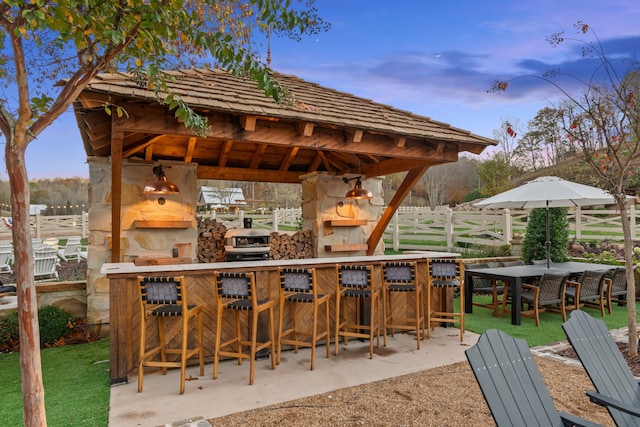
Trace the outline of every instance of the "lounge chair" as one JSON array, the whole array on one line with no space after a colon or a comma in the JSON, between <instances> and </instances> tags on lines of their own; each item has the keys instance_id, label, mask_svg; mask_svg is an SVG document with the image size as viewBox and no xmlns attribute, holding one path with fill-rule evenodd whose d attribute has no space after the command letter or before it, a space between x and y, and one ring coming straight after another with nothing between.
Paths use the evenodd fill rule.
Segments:
<instances>
[{"instance_id":1,"label":"lounge chair","mask_svg":"<svg viewBox=\"0 0 640 427\"><path fill-rule=\"evenodd\" d=\"M58 275L57 269L58 263L58 255L56 249L42 249L34 251L34 276L35 280L58 280Z\"/></svg>"},{"instance_id":2,"label":"lounge chair","mask_svg":"<svg viewBox=\"0 0 640 427\"><path fill-rule=\"evenodd\" d=\"M568 413L558 411L545 384L526 341L514 338L501 331L493 329L483 333L476 344L465 352L467 358L497 426L597 426L597 424Z\"/></svg>"},{"instance_id":3,"label":"lounge chair","mask_svg":"<svg viewBox=\"0 0 640 427\"><path fill-rule=\"evenodd\" d=\"M82 247L81 241L78 239L69 239L64 246L59 246L58 251L58 255L62 261L67 261L71 259L77 260Z\"/></svg>"},{"instance_id":4,"label":"lounge chair","mask_svg":"<svg viewBox=\"0 0 640 427\"><path fill-rule=\"evenodd\" d=\"M640 386L630 369L605 324L602 320L594 318L583 311L575 311L570 314L570 319L562 325L566 335L597 391L586 392L591 401L607 408L612 418L617 426L640 426Z\"/></svg>"}]
</instances>

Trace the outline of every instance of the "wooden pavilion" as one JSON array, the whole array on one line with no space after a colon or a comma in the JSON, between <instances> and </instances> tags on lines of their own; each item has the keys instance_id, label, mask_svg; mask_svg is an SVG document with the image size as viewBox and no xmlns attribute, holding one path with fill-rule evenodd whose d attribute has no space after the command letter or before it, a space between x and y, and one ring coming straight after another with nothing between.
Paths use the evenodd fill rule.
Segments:
<instances>
[{"instance_id":1,"label":"wooden pavilion","mask_svg":"<svg viewBox=\"0 0 640 427\"><path fill-rule=\"evenodd\" d=\"M185 126L161 100L160 94L128 74L103 74L96 77L79 96L74 106L86 151L89 157L111 157L112 235L111 260L118 263L121 258L120 235L122 189L121 185L122 161L127 158L149 162L170 160L197 164L196 173L199 179L300 183L300 177L311 172L325 172L337 175L358 174L370 178L400 172L408 172L369 238L367 254L372 254L391 218L413 186L430 166L457 161L460 152L479 153L497 142L433 120L283 74L273 74L289 90L290 98L280 104L265 96L251 80L234 76L220 70L181 70L168 73L172 79L168 86L196 111L207 118L211 130L207 136L197 135Z\"/></svg>"}]
</instances>

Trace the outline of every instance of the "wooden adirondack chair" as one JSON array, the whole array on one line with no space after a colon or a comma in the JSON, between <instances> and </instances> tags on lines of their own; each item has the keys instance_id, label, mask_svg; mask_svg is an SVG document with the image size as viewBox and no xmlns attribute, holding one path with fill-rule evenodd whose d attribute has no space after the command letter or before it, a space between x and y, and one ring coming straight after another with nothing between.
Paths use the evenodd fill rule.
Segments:
<instances>
[{"instance_id":1,"label":"wooden adirondack chair","mask_svg":"<svg viewBox=\"0 0 640 427\"><path fill-rule=\"evenodd\" d=\"M594 318L583 311L573 311L569 320L562 325L566 335L597 391L587 393L591 401L607 408L617 426L640 426L640 385L631 371L605 324L602 320Z\"/></svg>"},{"instance_id":2,"label":"wooden adirondack chair","mask_svg":"<svg viewBox=\"0 0 640 427\"><path fill-rule=\"evenodd\" d=\"M498 426L523 426L593 426L597 424L568 413L558 411L545 384L526 341L514 338L501 331L493 329L482 334L476 344L465 352L467 358L495 421Z\"/></svg>"},{"instance_id":3,"label":"wooden adirondack chair","mask_svg":"<svg viewBox=\"0 0 640 427\"><path fill-rule=\"evenodd\" d=\"M34 251L34 276L35 280L58 279L58 274L56 268L58 264L58 255L56 249L43 249Z\"/></svg>"}]
</instances>

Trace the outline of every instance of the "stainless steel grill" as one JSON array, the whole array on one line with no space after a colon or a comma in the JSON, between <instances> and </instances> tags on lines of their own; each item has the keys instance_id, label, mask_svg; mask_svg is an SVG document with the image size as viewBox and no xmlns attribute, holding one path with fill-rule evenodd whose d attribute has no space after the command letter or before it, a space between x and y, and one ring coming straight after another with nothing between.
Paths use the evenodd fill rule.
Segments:
<instances>
[{"instance_id":1,"label":"stainless steel grill","mask_svg":"<svg viewBox=\"0 0 640 427\"><path fill-rule=\"evenodd\" d=\"M268 259L270 248L270 234L268 230L264 230L249 228L243 228L241 229L230 229L225 234L225 257L227 261L237 261L264 260Z\"/></svg>"}]
</instances>

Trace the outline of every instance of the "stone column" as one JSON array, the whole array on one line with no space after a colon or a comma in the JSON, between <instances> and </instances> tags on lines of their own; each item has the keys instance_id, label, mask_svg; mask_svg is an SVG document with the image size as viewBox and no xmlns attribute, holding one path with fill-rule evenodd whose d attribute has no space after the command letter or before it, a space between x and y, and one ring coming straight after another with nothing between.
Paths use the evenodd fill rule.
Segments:
<instances>
[{"instance_id":1,"label":"stone column","mask_svg":"<svg viewBox=\"0 0 640 427\"><path fill-rule=\"evenodd\" d=\"M180 193L176 195L146 195L141 192L145 184L155 178L152 169L159 163L148 163L123 161L122 170L122 199L120 241L123 262L132 262L140 257L171 258L173 249L177 244L180 249L180 257L189 257L196 263L197 236L196 205L198 196L196 165L180 162L162 161L167 179L178 186ZM89 237L87 283L87 318L89 323L109 322L109 281L100 271L103 264L111 262L112 235L111 230L111 163L109 158L88 157L90 178L89 195ZM137 228L135 223L139 221L154 221L158 223L175 221L181 223L177 229L162 225L158 228ZM108 328L102 328L102 333L108 333Z\"/></svg>"},{"instance_id":2,"label":"stone column","mask_svg":"<svg viewBox=\"0 0 640 427\"><path fill-rule=\"evenodd\" d=\"M314 243L314 256L320 258L353 256L366 254L367 241L382 214L384 203L382 185L382 178L362 179L362 186L373 193L373 199L354 200L346 199L345 194L355 186L355 180L344 183L343 176L337 176L327 173L311 173L302 177L302 202L303 230L311 230ZM375 251L376 256L384 254L384 245L381 239ZM352 178L359 175L346 175L345 178Z\"/></svg>"}]
</instances>

